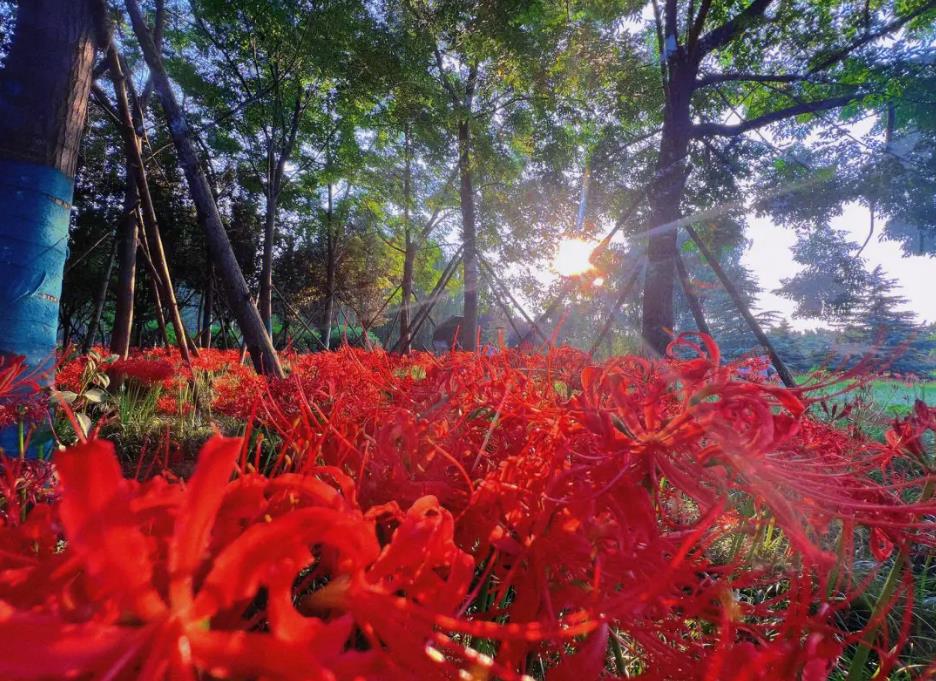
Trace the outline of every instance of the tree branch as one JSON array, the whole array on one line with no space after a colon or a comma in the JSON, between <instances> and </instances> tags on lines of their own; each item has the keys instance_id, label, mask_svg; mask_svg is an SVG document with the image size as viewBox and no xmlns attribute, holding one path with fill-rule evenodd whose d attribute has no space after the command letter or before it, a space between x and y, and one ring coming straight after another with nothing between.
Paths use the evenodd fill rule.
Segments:
<instances>
[{"instance_id":1,"label":"tree branch","mask_svg":"<svg viewBox=\"0 0 936 681\"><path fill-rule=\"evenodd\" d=\"M760 83L775 82L785 83L805 81L832 83L826 79L814 77L810 74L767 74L745 73L723 73L719 74L705 74L695 81L695 89L700 89L709 86L729 82L756 82Z\"/></svg>"},{"instance_id":2,"label":"tree branch","mask_svg":"<svg viewBox=\"0 0 936 681\"><path fill-rule=\"evenodd\" d=\"M727 44L736 37L753 22L760 20L773 0L754 0L749 6L727 22L705 34L698 42L698 53L700 57Z\"/></svg>"},{"instance_id":3,"label":"tree branch","mask_svg":"<svg viewBox=\"0 0 936 681\"><path fill-rule=\"evenodd\" d=\"M700 6L699 11L692 24L687 39L687 47L690 53L692 53L704 26L706 18L713 0L703 0Z\"/></svg>"},{"instance_id":4,"label":"tree branch","mask_svg":"<svg viewBox=\"0 0 936 681\"><path fill-rule=\"evenodd\" d=\"M897 30L909 22L927 12L936 8L936 0L930 0L908 14L893 20L876 31L866 32L847 45L831 52L808 68L808 73L816 73L836 64L845 59L854 51L873 41Z\"/></svg>"},{"instance_id":5,"label":"tree branch","mask_svg":"<svg viewBox=\"0 0 936 681\"><path fill-rule=\"evenodd\" d=\"M700 138L711 135L734 137L742 134L794 116L838 108L863 97L866 93L855 93L847 95L808 102L806 102L774 111L738 124L731 125L715 123L701 123L693 126L691 132L692 138Z\"/></svg>"}]
</instances>

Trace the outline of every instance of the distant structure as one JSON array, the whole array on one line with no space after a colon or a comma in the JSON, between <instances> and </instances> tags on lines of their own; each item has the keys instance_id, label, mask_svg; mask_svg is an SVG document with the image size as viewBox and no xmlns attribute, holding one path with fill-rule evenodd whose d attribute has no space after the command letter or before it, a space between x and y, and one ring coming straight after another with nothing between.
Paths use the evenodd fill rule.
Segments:
<instances>
[{"instance_id":1,"label":"distant structure","mask_svg":"<svg viewBox=\"0 0 936 681\"><path fill-rule=\"evenodd\" d=\"M464 327L464 317L460 315L456 315L450 317L440 324L435 327L432 338L432 346L434 351L440 353L448 351L452 349L461 350L464 348L463 343L462 331ZM480 315L478 322L478 326L479 330L482 335L490 320L488 315Z\"/></svg>"},{"instance_id":2,"label":"distant structure","mask_svg":"<svg viewBox=\"0 0 936 681\"><path fill-rule=\"evenodd\" d=\"M464 316L457 315L450 317L439 325L435 327L432 338L432 346L435 352L445 352L451 349L463 349L461 331L464 326Z\"/></svg>"}]
</instances>

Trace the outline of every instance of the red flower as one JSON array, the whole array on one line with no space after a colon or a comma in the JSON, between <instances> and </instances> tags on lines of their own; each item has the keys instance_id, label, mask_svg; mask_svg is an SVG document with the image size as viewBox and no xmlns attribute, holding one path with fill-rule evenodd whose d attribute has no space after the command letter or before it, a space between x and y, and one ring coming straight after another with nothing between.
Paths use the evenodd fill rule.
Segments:
<instances>
[{"instance_id":1,"label":"red flower","mask_svg":"<svg viewBox=\"0 0 936 681\"><path fill-rule=\"evenodd\" d=\"M112 375L118 375L135 380L145 385L151 385L168 380L175 374L175 369L168 362L143 358L129 358L115 361L107 367L108 373Z\"/></svg>"}]
</instances>

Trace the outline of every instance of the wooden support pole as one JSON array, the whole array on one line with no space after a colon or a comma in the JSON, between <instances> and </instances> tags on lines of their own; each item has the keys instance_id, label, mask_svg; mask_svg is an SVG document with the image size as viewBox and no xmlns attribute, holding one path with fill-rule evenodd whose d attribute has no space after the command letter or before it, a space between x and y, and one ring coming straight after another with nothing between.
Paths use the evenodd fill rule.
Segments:
<instances>
[{"instance_id":1,"label":"wooden support pole","mask_svg":"<svg viewBox=\"0 0 936 681\"><path fill-rule=\"evenodd\" d=\"M589 350L589 355L594 355L602 343L612 327L617 312L623 305L630 294L638 278L638 274L645 268L643 258L640 263L635 264L618 297L608 312L604 325Z\"/></svg>"},{"instance_id":2,"label":"wooden support pole","mask_svg":"<svg viewBox=\"0 0 936 681\"><path fill-rule=\"evenodd\" d=\"M328 349L319 337L304 320L298 310L289 303L275 285L271 284L272 290L277 296L283 304L286 309L293 315L300 324L319 344L323 350L328 350Z\"/></svg>"},{"instance_id":3,"label":"wooden support pole","mask_svg":"<svg viewBox=\"0 0 936 681\"><path fill-rule=\"evenodd\" d=\"M751 312L739 292L716 259L691 225L686 224L686 230L698 247L701 254L713 270L758 341L767 352L784 385L790 388L796 388L797 384L793 376Z\"/></svg>"},{"instance_id":4,"label":"wooden support pole","mask_svg":"<svg viewBox=\"0 0 936 681\"><path fill-rule=\"evenodd\" d=\"M697 330L701 333L711 336L711 331L705 319L701 302L696 295L693 289L684 260L678 250L675 262L678 275L691 312L695 322Z\"/></svg>"},{"instance_id":5,"label":"wooden support pole","mask_svg":"<svg viewBox=\"0 0 936 681\"><path fill-rule=\"evenodd\" d=\"M462 260L463 249L459 248L455 255L444 270L432 292L417 312L411 330L410 335L411 339L417 335L443 290L453 275L458 264ZM397 352L404 342L401 337L390 352Z\"/></svg>"},{"instance_id":6,"label":"wooden support pole","mask_svg":"<svg viewBox=\"0 0 936 681\"><path fill-rule=\"evenodd\" d=\"M197 355L197 350L192 351L182 320L162 242L142 157L142 143L135 129L129 102L125 75L123 71L119 54L112 39L107 51L107 58L121 122L120 129L123 138L128 167L132 168L138 190L143 226L147 236L150 256L159 275L159 284L162 288L161 295L169 310L172 324L175 330L177 344L184 361L190 365L192 353Z\"/></svg>"},{"instance_id":7,"label":"wooden support pole","mask_svg":"<svg viewBox=\"0 0 936 681\"><path fill-rule=\"evenodd\" d=\"M516 300L508 288L495 273L493 268L479 252L479 260L484 268L486 269L493 282L499 286L533 331L535 331L542 339L544 343L548 344L550 340L539 327L536 322L529 316L523 308ZM522 333L518 331L514 328L520 338ZM526 334L529 335L529 328Z\"/></svg>"},{"instance_id":8,"label":"wooden support pole","mask_svg":"<svg viewBox=\"0 0 936 681\"><path fill-rule=\"evenodd\" d=\"M497 292L496 288L492 287L491 291L496 303L505 315L510 325L513 329L518 338L522 333L514 321L508 306ZM479 261L484 264L483 258Z\"/></svg>"},{"instance_id":9,"label":"wooden support pole","mask_svg":"<svg viewBox=\"0 0 936 681\"><path fill-rule=\"evenodd\" d=\"M536 323L537 327L542 324L552 316L576 286L576 278L569 278L563 285L560 291L544 312L537 318ZM534 332L534 327L530 327L518 343L522 344L528 341L530 337Z\"/></svg>"},{"instance_id":10,"label":"wooden support pole","mask_svg":"<svg viewBox=\"0 0 936 681\"><path fill-rule=\"evenodd\" d=\"M114 242L108 260L108 262L95 303L95 308L82 349L82 354L88 354L93 343L93 339L101 320L111 276L118 249L119 239L115 233Z\"/></svg>"},{"instance_id":11,"label":"wooden support pole","mask_svg":"<svg viewBox=\"0 0 936 681\"><path fill-rule=\"evenodd\" d=\"M150 255L145 231L141 229L138 234L138 247L143 256L143 261L151 280L156 318L164 346L169 346L169 340L166 321L160 292L161 288L159 277Z\"/></svg>"}]
</instances>

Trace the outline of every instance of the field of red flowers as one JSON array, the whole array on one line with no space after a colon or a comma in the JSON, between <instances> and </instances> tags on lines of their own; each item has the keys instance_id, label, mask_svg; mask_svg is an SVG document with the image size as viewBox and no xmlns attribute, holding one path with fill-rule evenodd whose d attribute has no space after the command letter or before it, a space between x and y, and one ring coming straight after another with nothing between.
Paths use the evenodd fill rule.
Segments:
<instances>
[{"instance_id":1,"label":"field of red flowers","mask_svg":"<svg viewBox=\"0 0 936 681\"><path fill-rule=\"evenodd\" d=\"M80 442L55 453L52 464L7 459L0 477L4 519L0 534L0 679L493 679L721 681L934 678L914 618L935 540L931 441L936 411L921 404L877 442L845 423L840 409L814 407L808 394L749 379L758 373L723 362L709 340L682 338L664 361L622 356L597 365L581 352L409 355L351 350L285 357L290 377L270 383L242 365L236 352L202 351L189 368L165 350L142 352L117 363L98 355L63 364L57 387L70 398L58 401ZM132 390L150 395L157 421L190 416L227 423L228 435L208 439L188 480L162 469L169 463L170 441L137 456L135 478L102 434L121 426L118 395ZM9 368L1 393L16 382Z\"/></svg>"}]
</instances>

